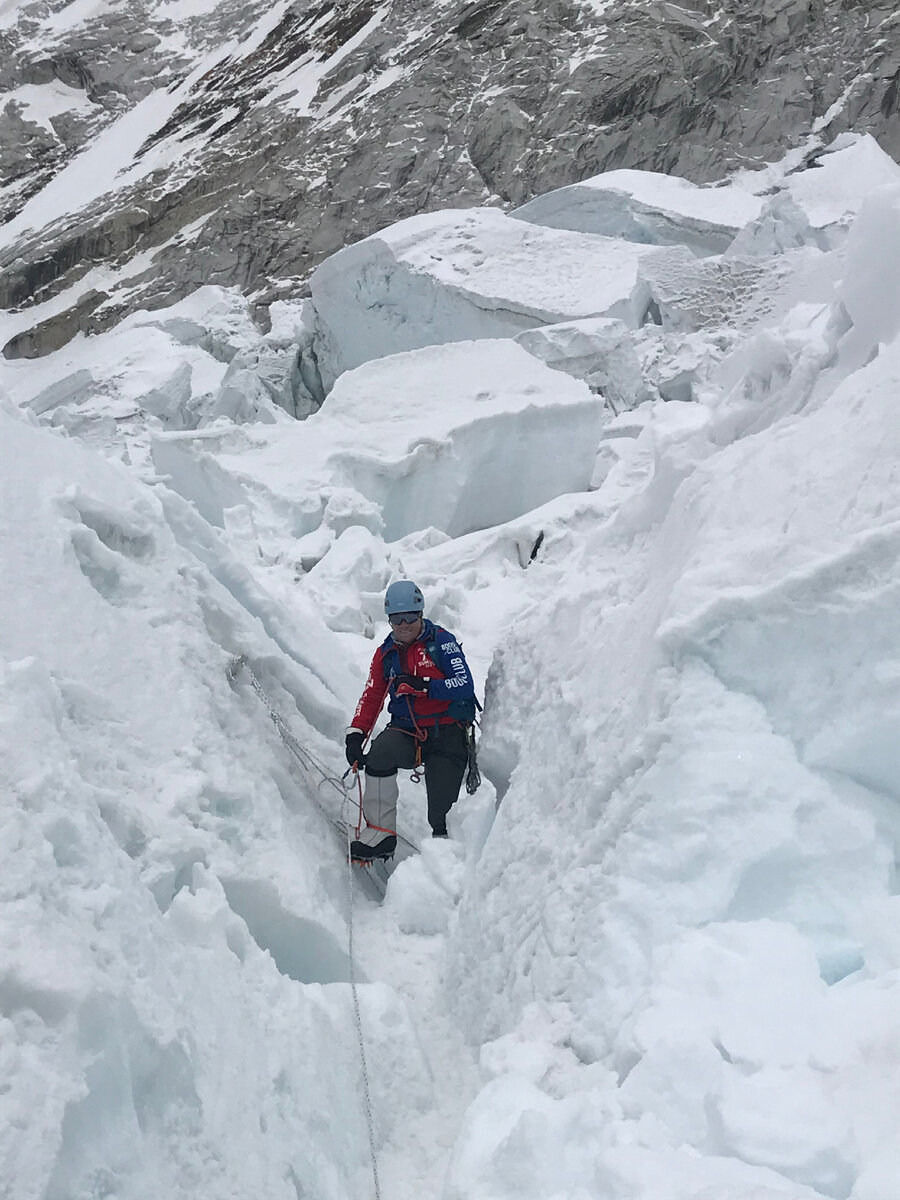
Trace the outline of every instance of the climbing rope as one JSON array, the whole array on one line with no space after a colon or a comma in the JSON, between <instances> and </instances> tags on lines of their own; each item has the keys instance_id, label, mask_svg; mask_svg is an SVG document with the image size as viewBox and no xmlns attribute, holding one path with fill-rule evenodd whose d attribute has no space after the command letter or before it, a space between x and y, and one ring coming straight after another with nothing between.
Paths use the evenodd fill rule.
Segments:
<instances>
[{"instance_id":1,"label":"climbing rope","mask_svg":"<svg viewBox=\"0 0 900 1200\"><path fill-rule=\"evenodd\" d=\"M246 672L253 688L265 706L272 721L286 747L305 770L317 773L322 778L319 787L326 783L335 788L342 796L342 815L347 841L348 895L348 955L350 982L360 1056L364 1095L365 1112L370 1150L375 1200L382 1200L378 1173L371 1091L364 1034L357 986L354 941L354 868L350 857L351 823L347 817L350 801L350 788L344 784L344 780L329 774L326 767L309 751L299 743L271 702L244 655L233 658L227 672L230 683L234 684L242 671ZM359 792L359 812L362 813L362 792L358 772L353 770ZM331 821L331 816L316 796L315 801L320 810Z\"/></svg>"},{"instance_id":2,"label":"climbing rope","mask_svg":"<svg viewBox=\"0 0 900 1200\"><path fill-rule=\"evenodd\" d=\"M251 685L265 707L283 743L307 774L319 775L320 780L317 790L327 784L337 791L342 799L341 820L348 824L349 792L342 779L329 773L326 767L305 747L295 737L280 714L274 707L245 656L241 655L232 659L227 671L229 680L233 685L242 671L246 673ZM316 796L315 801L319 809L330 821L334 820L333 816Z\"/></svg>"},{"instance_id":3,"label":"climbing rope","mask_svg":"<svg viewBox=\"0 0 900 1200\"><path fill-rule=\"evenodd\" d=\"M347 830L348 905L348 956L350 971L350 982L353 1001L363 1080L365 1109L372 1167L375 1200L380 1200L381 1194L378 1173L374 1131L374 1123L365 1043L356 978L354 947L354 930L353 913L354 909L353 878L354 867L350 857L350 827L348 823Z\"/></svg>"}]
</instances>

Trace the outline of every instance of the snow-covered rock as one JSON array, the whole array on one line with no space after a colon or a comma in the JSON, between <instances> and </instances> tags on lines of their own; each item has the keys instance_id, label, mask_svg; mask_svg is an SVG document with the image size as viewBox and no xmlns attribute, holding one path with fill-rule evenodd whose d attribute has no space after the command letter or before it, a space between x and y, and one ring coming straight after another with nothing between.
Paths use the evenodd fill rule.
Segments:
<instances>
[{"instance_id":1,"label":"snow-covered rock","mask_svg":"<svg viewBox=\"0 0 900 1200\"><path fill-rule=\"evenodd\" d=\"M629 182L635 197L662 187L659 173L707 182L790 155L794 166L846 129L869 130L889 153L899 153L896 81L899 62L890 3L804 6L801 0L757 0L705 10L624 0L583 0L529 7L470 0L345 0L329 9L281 0L204 0L184 5L145 0L100 7L33 0L6 0L0 18L5 43L0 65L0 303L27 319L1 341L14 354L46 353L82 331L108 329L127 312L174 299L212 280L241 287L261 304L300 294L312 268L337 249L403 218L448 206L514 205L614 167L652 170L645 185ZM95 299L84 304L77 288L87 262L102 276ZM667 195L662 213L685 199ZM729 224L727 214L712 215L710 224ZM650 224L659 224L652 194ZM51 295L59 306L42 312Z\"/></svg>"}]
</instances>

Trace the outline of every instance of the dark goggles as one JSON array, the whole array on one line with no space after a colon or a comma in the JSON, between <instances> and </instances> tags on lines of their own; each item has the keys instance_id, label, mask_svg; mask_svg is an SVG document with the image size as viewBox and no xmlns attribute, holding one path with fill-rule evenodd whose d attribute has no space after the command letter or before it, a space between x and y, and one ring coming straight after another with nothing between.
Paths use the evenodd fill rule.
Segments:
<instances>
[{"instance_id":1,"label":"dark goggles","mask_svg":"<svg viewBox=\"0 0 900 1200\"><path fill-rule=\"evenodd\" d=\"M421 615L419 612L402 612L398 613L389 614L388 620L392 626L398 626L402 624L406 624L411 625L417 623Z\"/></svg>"}]
</instances>

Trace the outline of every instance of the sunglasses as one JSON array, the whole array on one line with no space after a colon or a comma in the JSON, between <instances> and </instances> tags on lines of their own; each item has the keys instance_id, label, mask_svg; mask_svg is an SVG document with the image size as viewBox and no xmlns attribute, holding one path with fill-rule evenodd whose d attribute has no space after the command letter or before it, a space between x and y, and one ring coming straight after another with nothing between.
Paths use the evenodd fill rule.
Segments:
<instances>
[{"instance_id":1,"label":"sunglasses","mask_svg":"<svg viewBox=\"0 0 900 1200\"><path fill-rule=\"evenodd\" d=\"M403 624L413 625L420 619L421 614L417 612L403 612L399 613L390 614L388 618L391 625L396 626Z\"/></svg>"}]
</instances>

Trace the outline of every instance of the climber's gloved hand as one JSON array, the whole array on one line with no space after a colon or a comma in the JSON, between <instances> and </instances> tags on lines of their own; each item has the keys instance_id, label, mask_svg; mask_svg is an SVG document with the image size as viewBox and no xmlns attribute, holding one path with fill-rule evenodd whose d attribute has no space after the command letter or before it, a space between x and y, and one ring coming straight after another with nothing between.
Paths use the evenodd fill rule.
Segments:
<instances>
[{"instance_id":1,"label":"climber's gloved hand","mask_svg":"<svg viewBox=\"0 0 900 1200\"><path fill-rule=\"evenodd\" d=\"M429 680L409 674L401 674L396 676L394 681L397 686L397 693L401 695L412 692L427 693L429 686Z\"/></svg>"},{"instance_id":2,"label":"climber's gloved hand","mask_svg":"<svg viewBox=\"0 0 900 1200\"><path fill-rule=\"evenodd\" d=\"M345 743L345 752L348 763L351 767L357 765L359 769L365 768L366 758L362 748L366 736L360 731L352 728L346 732Z\"/></svg>"}]
</instances>

